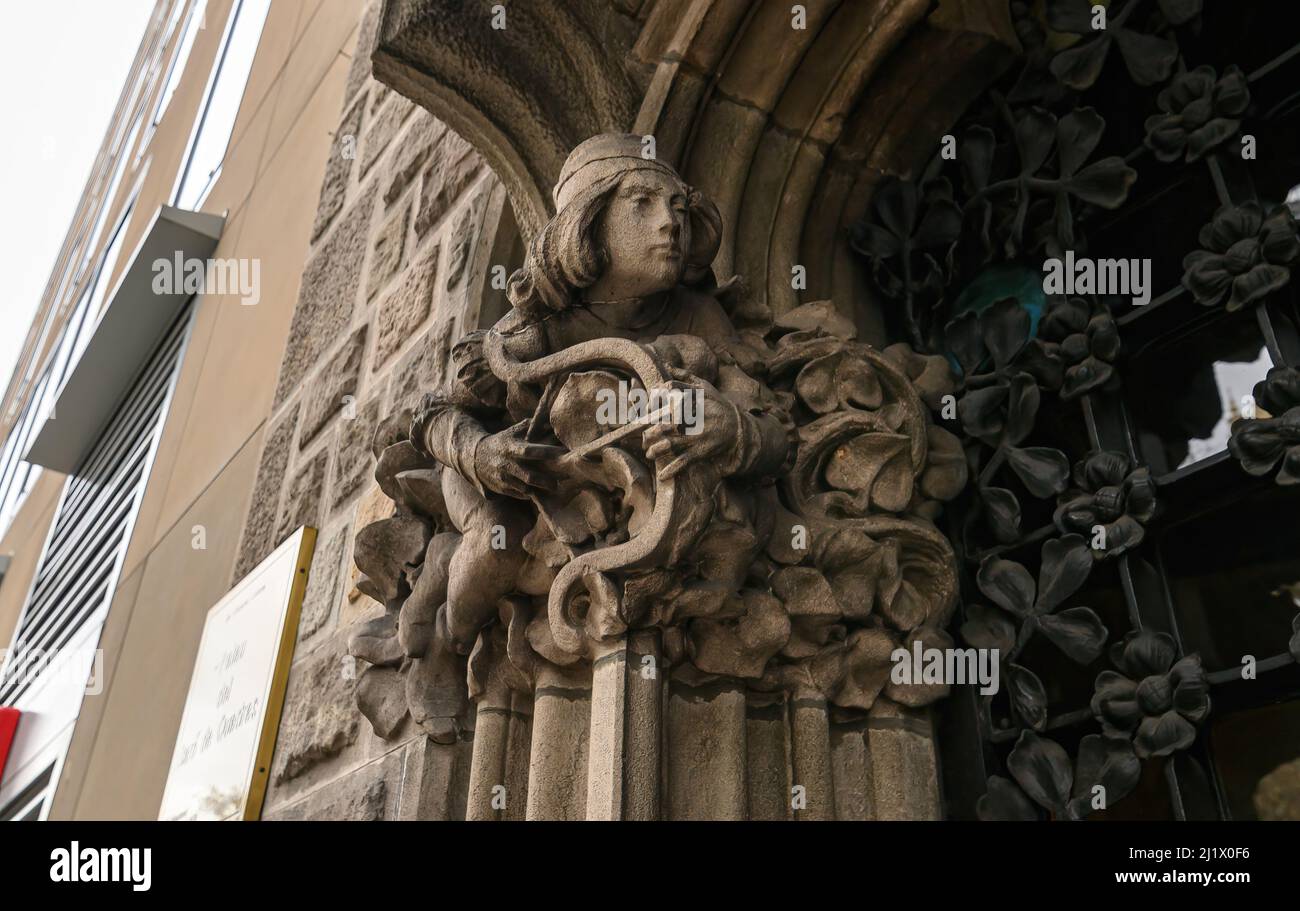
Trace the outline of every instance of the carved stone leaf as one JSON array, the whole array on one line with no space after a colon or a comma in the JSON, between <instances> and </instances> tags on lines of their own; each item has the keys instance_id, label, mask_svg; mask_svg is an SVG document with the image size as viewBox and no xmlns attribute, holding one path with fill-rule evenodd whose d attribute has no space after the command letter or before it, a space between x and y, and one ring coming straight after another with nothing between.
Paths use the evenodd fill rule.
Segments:
<instances>
[{"instance_id":1,"label":"carved stone leaf","mask_svg":"<svg viewBox=\"0 0 1300 911\"><path fill-rule=\"evenodd\" d=\"M468 693L466 686L466 658L449 654L432 659L412 659L405 673L406 695L411 717L435 743L453 743L467 726Z\"/></svg>"},{"instance_id":2,"label":"carved stone leaf","mask_svg":"<svg viewBox=\"0 0 1300 911\"><path fill-rule=\"evenodd\" d=\"M397 670L385 667L370 667L359 678L356 693L358 708L371 724L375 734L381 738L387 739L396 731L408 714L404 679Z\"/></svg>"},{"instance_id":3,"label":"carved stone leaf","mask_svg":"<svg viewBox=\"0 0 1300 911\"><path fill-rule=\"evenodd\" d=\"M417 566L423 557L431 535L429 523L420 517L407 515L396 517L369 524L358 533L354 549L354 561L359 568L383 594L385 603L398 596L403 575L409 567Z\"/></svg>"},{"instance_id":4,"label":"carved stone leaf","mask_svg":"<svg viewBox=\"0 0 1300 911\"><path fill-rule=\"evenodd\" d=\"M881 605L881 613L895 628L905 632L913 629L930 619L930 612L933 606L931 600L923 595L912 582L903 578L894 597Z\"/></svg>"},{"instance_id":5,"label":"carved stone leaf","mask_svg":"<svg viewBox=\"0 0 1300 911\"><path fill-rule=\"evenodd\" d=\"M398 634L404 653L410 657L421 657L426 653L433 639L435 621L438 609L446 601L450 562L462 537L458 533L450 532L435 535L430 541L419 575L410 595L403 602L398 618Z\"/></svg>"},{"instance_id":6,"label":"carved stone leaf","mask_svg":"<svg viewBox=\"0 0 1300 911\"><path fill-rule=\"evenodd\" d=\"M980 315L980 331L985 346L993 358L995 370L1000 371L1007 367L1026 344L1030 336L1030 314L1015 298L1008 298L995 303ZM1050 149L1051 140L1049 133L1046 147Z\"/></svg>"},{"instance_id":7,"label":"carved stone leaf","mask_svg":"<svg viewBox=\"0 0 1300 911\"><path fill-rule=\"evenodd\" d=\"M396 502L403 502L405 493L399 481L398 476L412 470L433 468L433 464L430 459L418 452L408 439L385 448L378 458L375 471L375 477L380 487L388 497Z\"/></svg>"},{"instance_id":8,"label":"carved stone leaf","mask_svg":"<svg viewBox=\"0 0 1300 911\"><path fill-rule=\"evenodd\" d=\"M938 425L930 425L927 430L927 465L919 481L921 492L927 497L944 502L954 499L965 488L969 473L968 465L960 439Z\"/></svg>"},{"instance_id":9,"label":"carved stone leaf","mask_svg":"<svg viewBox=\"0 0 1300 911\"><path fill-rule=\"evenodd\" d=\"M851 320L839 313L832 301L823 300L804 304L785 313L775 319L774 324L775 328L791 332L807 332L824 333L845 340L856 339L856 329Z\"/></svg>"},{"instance_id":10,"label":"carved stone leaf","mask_svg":"<svg viewBox=\"0 0 1300 911\"><path fill-rule=\"evenodd\" d=\"M840 611L834 593L823 574L812 567L786 567L777 571L771 578L772 589L784 604L787 612L794 617L828 616L839 617Z\"/></svg>"},{"instance_id":11,"label":"carved stone leaf","mask_svg":"<svg viewBox=\"0 0 1300 911\"><path fill-rule=\"evenodd\" d=\"M900 434L871 433L859 435L835 450L828 461L824 476L827 483L833 488L851 492L865 492L868 496L862 510L872 507L892 512L899 512L906 508L911 499L914 477L910 460L911 441L908 436Z\"/></svg>"},{"instance_id":12,"label":"carved stone leaf","mask_svg":"<svg viewBox=\"0 0 1300 911\"><path fill-rule=\"evenodd\" d=\"M423 514L432 517L446 515L447 511L442 491L442 474L441 465L434 468L412 469L398 472L395 477L407 503Z\"/></svg>"},{"instance_id":13,"label":"carved stone leaf","mask_svg":"<svg viewBox=\"0 0 1300 911\"><path fill-rule=\"evenodd\" d=\"M1051 61L1050 68L1052 73L1065 85L1078 90L1085 89L1095 83L1103 68L1110 45L1108 38L1085 42L1062 51Z\"/></svg>"},{"instance_id":14,"label":"carved stone leaf","mask_svg":"<svg viewBox=\"0 0 1300 911\"><path fill-rule=\"evenodd\" d=\"M1057 126L1058 133L1057 142L1061 177L1068 177L1075 174L1096 148L1104 130L1105 123L1102 117L1092 108L1077 109L1062 117Z\"/></svg>"},{"instance_id":15,"label":"carved stone leaf","mask_svg":"<svg viewBox=\"0 0 1300 911\"><path fill-rule=\"evenodd\" d=\"M876 628L864 628L854 632L848 637L844 654L844 671L833 697L833 703L846 708L870 709L888 682L892 666L891 655L898 644L886 631Z\"/></svg>"},{"instance_id":16,"label":"carved stone leaf","mask_svg":"<svg viewBox=\"0 0 1300 911\"><path fill-rule=\"evenodd\" d=\"M945 346L956 358L964 374L968 376L976 372L985 356L986 351L982 337L978 315L973 311L967 311L953 318L945 328Z\"/></svg>"},{"instance_id":17,"label":"carved stone leaf","mask_svg":"<svg viewBox=\"0 0 1300 911\"><path fill-rule=\"evenodd\" d=\"M927 20L929 25L944 30L982 34L987 36L1019 53L1022 47L1011 17L1009 4L1002 0L940 0L939 7Z\"/></svg>"},{"instance_id":18,"label":"carved stone leaf","mask_svg":"<svg viewBox=\"0 0 1300 911\"><path fill-rule=\"evenodd\" d=\"M403 654L397 634L396 613L388 610L382 615L360 624L351 632L348 642L349 654L377 666L397 666L402 660Z\"/></svg>"},{"instance_id":19,"label":"carved stone leaf","mask_svg":"<svg viewBox=\"0 0 1300 911\"><path fill-rule=\"evenodd\" d=\"M958 417L964 432L992 446L997 446L1005 425L1003 409L1008 397L1009 389L1007 385L1001 383L971 391L962 396L958 403Z\"/></svg>"},{"instance_id":20,"label":"carved stone leaf","mask_svg":"<svg viewBox=\"0 0 1300 911\"><path fill-rule=\"evenodd\" d=\"M762 676L769 660L785 645L790 636L791 624L780 600L766 593L748 590L743 593L744 614L736 619L724 620L697 619L691 622L687 635L688 651L696 667L704 672L744 678L758 678Z\"/></svg>"},{"instance_id":21,"label":"carved stone leaf","mask_svg":"<svg viewBox=\"0 0 1300 911\"><path fill-rule=\"evenodd\" d=\"M1032 431L1039 408L1041 396L1038 386L1033 377L1026 373L1020 373L1011 378L1008 392L1006 426L1002 441L1014 446L1024 441Z\"/></svg>"},{"instance_id":22,"label":"carved stone leaf","mask_svg":"<svg viewBox=\"0 0 1300 911\"><path fill-rule=\"evenodd\" d=\"M828 414L844 407L875 409L883 404L883 394L878 377L868 364L846 352L837 352L810 361L800 371L796 379L796 389L800 397L809 408L818 414Z\"/></svg>"}]
</instances>

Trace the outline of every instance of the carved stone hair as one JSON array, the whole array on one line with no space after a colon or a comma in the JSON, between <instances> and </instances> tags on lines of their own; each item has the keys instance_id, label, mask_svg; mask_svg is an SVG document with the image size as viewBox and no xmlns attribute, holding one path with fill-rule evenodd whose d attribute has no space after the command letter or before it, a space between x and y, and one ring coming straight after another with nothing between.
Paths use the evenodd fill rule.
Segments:
<instances>
[{"instance_id":1,"label":"carved stone hair","mask_svg":"<svg viewBox=\"0 0 1300 911\"><path fill-rule=\"evenodd\" d=\"M569 309L576 303L577 292L596 283L608 265L608 253L596 238L596 231L602 214L627 173L623 171L603 176L575 192L571 199L547 223L529 245L523 266L514 272L509 281L507 295L513 306L531 320ZM687 253L682 283L689 286L705 285L713 280L711 265L721 241L721 218L716 206L698 190L686 187L691 244Z\"/></svg>"}]
</instances>

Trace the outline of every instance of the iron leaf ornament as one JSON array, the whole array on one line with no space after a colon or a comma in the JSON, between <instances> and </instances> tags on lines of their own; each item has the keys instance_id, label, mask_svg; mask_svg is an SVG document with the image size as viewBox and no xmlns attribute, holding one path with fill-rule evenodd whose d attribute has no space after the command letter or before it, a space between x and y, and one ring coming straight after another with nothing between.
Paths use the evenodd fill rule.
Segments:
<instances>
[{"instance_id":1,"label":"iron leaf ornament","mask_svg":"<svg viewBox=\"0 0 1300 911\"><path fill-rule=\"evenodd\" d=\"M1159 504L1150 471L1121 452L1062 450L1043 418L1120 391L1122 347L1115 300L1104 296L1046 294L1042 284L1042 258L1087 251L1087 225L1098 212L1124 206L1138 177L1135 158L1106 154L1104 117L1082 100L1118 56L1123 75L1150 100L1143 139L1155 162L1194 161L1213 155L1237 134L1252 99L1239 68L1187 67L1180 62L1179 32L1198 27L1202 0L1127 0L1106 5L1102 19L1086 0L1049 0L1042 5L1014 0L1007 6L1021 47L1020 64L1000 85L987 91L949 132L957 140L955 161L938 154L913 176L885 176L850 238L913 356L944 358L956 374L955 405L942 424L959 437L973 482L958 499L955 517L974 585L960 614L960 637L967 645L999 651L1012 729L1021 731L1002 775L993 775L976 811L981 819L1079 819L1120 800L1137 786L1142 759L1185 749L1209 711L1198 657L1166 655L1166 643L1151 631L1132 631L1108 652L1116 669L1104 669L1111 629L1077 598L1097 565L1136 553ZM1247 206L1221 211L1201 233L1201 247L1186 257L1184 283L1205 305L1245 306L1284 285L1300 250L1291 216ZM1255 394L1265 412L1234 427L1232 450L1253 474L1279 470L1279 483L1289 483L1300 458L1300 396L1289 397L1289 378ZM1083 733L1073 758L1055 738L1056 726L1082 722L1052 717L1048 694L1059 689L1040 649L1026 648L1040 634L1071 663L1098 670L1092 701L1094 733Z\"/></svg>"}]
</instances>

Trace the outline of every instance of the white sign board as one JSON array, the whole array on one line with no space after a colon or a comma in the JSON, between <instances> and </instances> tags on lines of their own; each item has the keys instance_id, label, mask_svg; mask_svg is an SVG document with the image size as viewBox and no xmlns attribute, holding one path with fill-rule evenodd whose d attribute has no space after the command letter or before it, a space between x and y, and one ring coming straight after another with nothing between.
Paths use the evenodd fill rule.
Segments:
<instances>
[{"instance_id":1,"label":"white sign board","mask_svg":"<svg viewBox=\"0 0 1300 911\"><path fill-rule=\"evenodd\" d=\"M302 527L208 611L159 813L161 820L203 820L256 819L260 815L307 575L316 530Z\"/></svg>"}]
</instances>

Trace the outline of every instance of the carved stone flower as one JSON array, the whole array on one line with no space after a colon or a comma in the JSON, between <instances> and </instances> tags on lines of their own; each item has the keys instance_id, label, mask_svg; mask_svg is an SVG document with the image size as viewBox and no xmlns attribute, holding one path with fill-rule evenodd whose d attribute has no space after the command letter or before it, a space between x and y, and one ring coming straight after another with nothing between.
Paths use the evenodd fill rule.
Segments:
<instances>
[{"instance_id":1,"label":"carved stone flower","mask_svg":"<svg viewBox=\"0 0 1300 911\"><path fill-rule=\"evenodd\" d=\"M1281 460L1282 464L1275 481L1282 486L1300 483L1300 368L1272 367L1264 380L1256 384L1253 393L1257 406L1267 412L1270 417L1246 419L1234 423L1228 446L1229 450L1247 472L1256 476L1268 474Z\"/></svg>"},{"instance_id":2,"label":"carved stone flower","mask_svg":"<svg viewBox=\"0 0 1300 911\"><path fill-rule=\"evenodd\" d=\"M1234 311L1283 287L1290 279L1292 265L1300 258L1300 241L1295 220L1288 208L1282 205L1266 216L1259 204L1253 201L1239 206L1227 206L1219 208L1211 222L1201 229L1199 240L1202 249L1191 252L1184 259L1183 285L1188 288L1199 303L1208 306L1216 305L1227 295L1227 310Z\"/></svg>"},{"instance_id":3,"label":"carved stone flower","mask_svg":"<svg viewBox=\"0 0 1300 911\"><path fill-rule=\"evenodd\" d=\"M1139 467L1123 453L1094 451L1074 466L1072 487L1059 497L1053 523L1063 532L1076 532L1092 540L1092 554L1098 559L1120 555L1136 547L1144 538L1144 524L1153 516L1156 506L1155 485L1146 466Z\"/></svg>"},{"instance_id":4,"label":"carved stone flower","mask_svg":"<svg viewBox=\"0 0 1300 911\"><path fill-rule=\"evenodd\" d=\"M1033 821L1039 819L1039 807L1049 811L1055 819L1078 820L1090 815L1100 798L1104 807L1112 806L1135 788L1140 776L1141 764L1127 740L1093 734L1082 738L1073 768L1068 753L1057 743L1026 730L1021 735L1007 762L1007 768L1014 781L1000 776L989 776L987 792L977 802L977 816L984 821Z\"/></svg>"},{"instance_id":5,"label":"carved stone flower","mask_svg":"<svg viewBox=\"0 0 1300 911\"><path fill-rule=\"evenodd\" d=\"M1119 671L1106 670L1097 676L1091 709L1107 735L1131 737L1138 757L1165 756L1190 746L1196 738L1195 728L1210 712L1208 685L1199 655L1193 654L1176 661L1176 648L1171 636L1146 630L1129 632L1123 641L1112 646L1111 659Z\"/></svg>"},{"instance_id":6,"label":"carved stone flower","mask_svg":"<svg viewBox=\"0 0 1300 911\"><path fill-rule=\"evenodd\" d=\"M1049 307L1039 326L1039 337L1057 345L1056 350L1065 366L1062 383L1059 393L1062 400L1072 400L1096 389L1111 389L1118 385L1118 375L1113 365L1121 349L1118 329L1108 309L1099 303L1079 297L1059 298Z\"/></svg>"},{"instance_id":7,"label":"carved stone flower","mask_svg":"<svg viewBox=\"0 0 1300 911\"><path fill-rule=\"evenodd\" d=\"M1158 94L1157 103L1162 113L1149 117L1145 124L1146 132L1145 143L1160 161L1171 162L1182 158L1188 162L1196 161L1235 134L1241 123L1240 117L1249 105L1250 97L1245 76L1237 66L1229 66L1219 78L1213 67L1206 65L1178 75Z\"/></svg>"}]
</instances>

